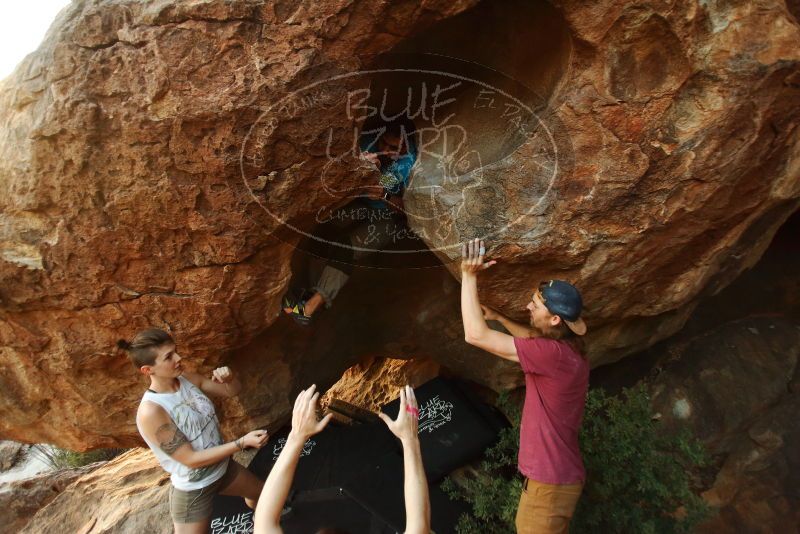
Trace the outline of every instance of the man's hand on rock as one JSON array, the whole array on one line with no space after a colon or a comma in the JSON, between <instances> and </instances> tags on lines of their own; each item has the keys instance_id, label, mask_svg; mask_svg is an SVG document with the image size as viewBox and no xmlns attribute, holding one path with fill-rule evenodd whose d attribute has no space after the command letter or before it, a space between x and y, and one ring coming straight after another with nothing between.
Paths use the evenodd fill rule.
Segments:
<instances>
[{"instance_id":1,"label":"man's hand on rock","mask_svg":"<svg viewBox=\"0 0 800 534\"><path fill-rule=\"evenodd\" d=\"M496 321L500 320L501 316L498 312L484 305L480 305L483 312L483 316L485 320L492 320Z\"/></svg>"},{"instance_id":2,"label":"man's hand on rock","mask_svg":"<svg viewBox=\"0 0 800 534\"><path fill-rule=\"evenodd\" d=\"M485 262L485 245L483 240L477 238L468 241L462 245L462 257L461 270L463 275L475 275L479 272L488 268L497 263L495 260Z\"/></svg>"}]
</instances>

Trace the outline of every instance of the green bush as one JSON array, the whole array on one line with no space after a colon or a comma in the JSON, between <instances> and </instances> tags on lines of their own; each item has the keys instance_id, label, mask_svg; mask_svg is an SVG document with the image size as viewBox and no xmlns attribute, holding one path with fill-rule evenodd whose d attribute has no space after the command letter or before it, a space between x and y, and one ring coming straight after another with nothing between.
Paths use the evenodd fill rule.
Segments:
<instances>
[{"instance_id":1,"label":"green bush","mask_svg":"<svg viewBox=\"0 0 800 534\"><path fill-rule=\"evenodd\" d=\"M498 397L498 406L510 420L511 426L502 430L495 445L487 449L479 470L472 472L470 476L457 481L451 478L445 480L442 487L452 498L461 498L467 500L472 506L472 515L461 515L456 531L462 534L480 533L493 534L515 533L514 521L522 487L522 478L516 472L521 411L520 406L512 402L506 392Z\"/></svg>"},{"instance_id":2,"label":"green bush","mask_svg":"<svg viewBox=\"0 0 800 534\"><path fill-rule=\"evenodd\" d=\"M704 447L686 433L675 436L658 433L658 422L652 418L650 400L643 385L626 390L619 396L607 396L600 388L589 391L580 438L582 453L587 472L587 482L571 525L571 533L617 532L660 533L687 532L708 514L708 507L690 488L690 473L706 463ZM474 509L471 516L462 516L457 527L459 534L515 532L514 519L521 489L522 478L516 471L520 413L506 395L501 395L498 404L512 423L512 427L503 431L496 445L488 450L479 470L464 480L447 479L444 487L452 497L466 499Z\"/></svg>"},{"instance_id":3,"label":"green bush","mask_svg":"<svg viewBox=\"0 0 800 534\"><path fill-rule=\"evenodd\" d=\"M77 452L61 448L51 445L34 445L32 448L33 453L45 462L48 466L54 470L74 468L81 467L92 463L111 460L126 450L114 448L108 449L101 449L85 452Z\"/></svg>"}]
</instances>

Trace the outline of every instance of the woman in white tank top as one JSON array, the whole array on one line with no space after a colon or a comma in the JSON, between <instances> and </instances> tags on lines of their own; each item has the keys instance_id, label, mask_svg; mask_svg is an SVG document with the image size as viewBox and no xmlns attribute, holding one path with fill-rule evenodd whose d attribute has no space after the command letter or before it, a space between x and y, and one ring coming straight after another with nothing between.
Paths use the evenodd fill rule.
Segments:
<instances>
[{"instance_id":1,"label":"woman in white tank top","mask_svg":"<svg viewBox=\"0 0 800 534\"><path fill-rule=\"evenodd\" d=\"M268 441L268 433L264 430L256 430L228 443L223 441L213 403L205 396L233 397L241 390L241 384L226 366L214 370L210 379L184 369L171 336L162 330L149 329L138 333L131 342L120 340L117 345L128 353L129 357L139 371L150 379L150 387L144 394L137 413L137 428L165 471L169 472L172 485L170 493L170 511L176 534L205 534L208 529L213 498L216 493L241 496L254 509L264 483L229 457L248 447L260 448Z\"/></svg>"}]
</instances>

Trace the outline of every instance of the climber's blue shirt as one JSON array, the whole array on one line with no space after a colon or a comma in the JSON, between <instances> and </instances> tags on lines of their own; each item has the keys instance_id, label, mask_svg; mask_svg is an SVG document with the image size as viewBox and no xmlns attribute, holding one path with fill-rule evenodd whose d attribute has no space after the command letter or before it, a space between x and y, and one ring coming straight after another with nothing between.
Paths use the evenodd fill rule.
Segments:
<instances>
[{"instance_id":1,"label":"climber's blue shirt","mask_svg":"<svg viewBox=\"0 0 800 534\"><path fill-rule=\"evenodd\" d=\"M392 195L401 195L407 186L411 170L416 160L417 155L414 143L409 140L409 146L408 151L396 160L381 168L381 175L380 183L384 188L385 191ZM374 139L367 136L362 136L360 140L360 148L364 151L368 151L374 153L378 153L377 144ZM388 209L390 208L384 200L365 199L365 201L370 207Z\"/></svg>"}]
</instances>

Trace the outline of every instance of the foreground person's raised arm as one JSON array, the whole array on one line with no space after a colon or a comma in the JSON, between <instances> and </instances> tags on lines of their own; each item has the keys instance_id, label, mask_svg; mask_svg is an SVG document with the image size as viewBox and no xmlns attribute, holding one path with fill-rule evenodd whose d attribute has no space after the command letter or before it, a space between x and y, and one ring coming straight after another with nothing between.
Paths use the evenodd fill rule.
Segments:
<instances>
[{"instance_id":1,"label":"foreground person's raised arm","mask_svg":"<svg viewBox=\"0 0 800 534\"><path fill-rule=\"evenodd\" d=\"M496 261L485 261L485 246L482 240L475 239L464 244L462 250L461 279L461 310L466 342L500 357L514 361L519 361L513 337L507 334L490 329L486 322L478 297L477 274L494 265Z\"/></svg>"},{"instance_id":2,"label":"foreground person's raised arm","mask_svg":"<svg viewBox=\"0 0 800 534\"><path fill-rule=\"evenodd\" d=\"M417 402L413 390L410 386L401 387L400 398L400 406L397 419L393 420L383 413L378 414L396 437L400 439L403 447L404 465L404 494L406 517L406 534L430 534L430 507L428 487L421 455L421 451L418 436L418 424L419 414Z\"/></svg>"},{"instance_id":3,"label":"foreground person's raised arm","mask_svg":"<svg viewBox=\"0 0 800 534\"><path fill-rule=\"evenodd\" d=\"M292 427L284 447L273 467L263 487L254 516L254 534L277 534L283 532L280 526L281 513L290 489L303 446L309 437L323 430L333 415L329 414L322 419L318 421L316 410L319 393L315 392L316 386L312 385L308 390L301 391L295 402L292 418Z\"/></svg>"}]
</instances>

